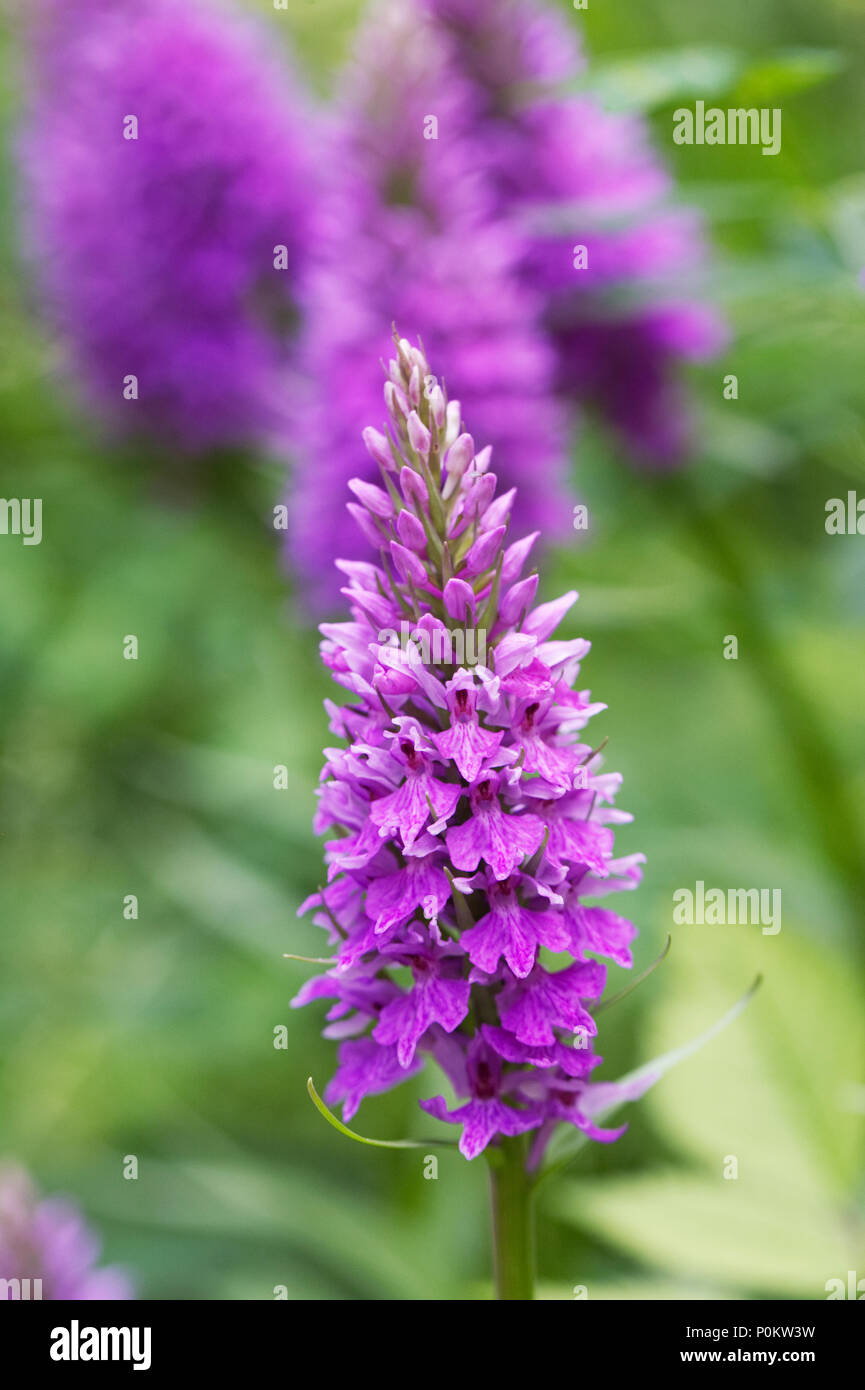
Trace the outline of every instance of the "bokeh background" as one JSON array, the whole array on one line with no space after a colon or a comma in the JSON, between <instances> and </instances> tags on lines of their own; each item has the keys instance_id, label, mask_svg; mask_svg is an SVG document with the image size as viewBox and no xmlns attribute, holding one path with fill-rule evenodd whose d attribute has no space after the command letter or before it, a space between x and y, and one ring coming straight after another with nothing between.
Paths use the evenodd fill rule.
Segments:
<instances>
[{"instance_id":1,"label":"bokeh background","mask_svg":"<svg viewBox=\"0 0 865 1390\"><path fill-rule=\"evenodd\" d=\"M590 1298L825 1298L826 1280L865 1270L863 1017L865 537L825 534L825 501L865 487L865 173L865 7L857 0L741 0L697 8L688 0L619 0L570 15L592 55L588 81L611 105L645 110L685 200L709 218L716 258L701 292L728 315L734 338L720 359L691 373L700 426L690 468L668 480L635 475L600 427L587 427L573 449L573 478L592 515L588 540L558 549L544 576L547 596L573 584L582 594L565 633L593 639L584 680L611 708L596 722L635 818L616 844L649 856L644 884L628 905L641 930L636 963L646 966L674 934L664 967L602 1020L603 1077L612 1078L707 1028L761 972L765 983L744 1016L629 1110L630 1131L613 1147L590 1147L539 1195L541 1295L561 1299L586 1284ZM268 516L285 480L278 460L216 457L187 489L162 459L109 446L61 381L18 249L14 175L7 148L2 179L2 331L9 347L0 374L3 495L46 499L42 546L0 536L0 903L0 1152L27 1164L45 1189L74 1195L103 1234L106 1258L132 1270L143 1298L263 1299L281 1284L297 1299L488 1297L486 1166L440 1149L438 1180L424 1180L422 1153L367 1150L335 1135L306 1098L307 1075L323 1085L335 1060L317 1009L288 1010L307 969L282 953L320 953L319 933L294 913L321 875L310 824L326 726L315 632L298 615ZM674 148L671 110L696 98L783 107L783 155L770 160L753 148ZM281 13L254 3L278 44L290 40L317 91L330 92L359 13L354 0L303 0ZM673 927L672 892L701 880L716 886L781 888L784 928L771 937L750 926ZM430 1078L364 1103L356 1127L381 1138L429 1134L432 1125L415 1106ZM13 132L21 93L15 39L4 40L4 125ZM139 661L121 659L124 634L140 637ZM722 378L738 375L739 401L723 400ZM290 789L273 790L273 765L288 766ZM123 1156L139 1157L139 1180L122 1179ZM123 920L123 897L138 894L139 919ZM726 636L738 636L738 660L723 659ZM285 1024L290 1046L275 1050L272 1030ZM723 1179L728 1156L738 1158L739 1179Z\"/></svg>"}]
</instances>

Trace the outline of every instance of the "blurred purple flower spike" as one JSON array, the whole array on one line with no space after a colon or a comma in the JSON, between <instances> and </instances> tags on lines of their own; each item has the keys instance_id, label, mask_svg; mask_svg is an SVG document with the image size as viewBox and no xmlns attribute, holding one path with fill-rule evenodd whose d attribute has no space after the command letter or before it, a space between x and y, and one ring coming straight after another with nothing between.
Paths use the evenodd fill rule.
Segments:
<instances>
[{"instance_id":1,"label":"blurred purple flower spike","mask_svg":"<svg viewBox=\"0 0 865 1390\"><path fill-rule=\"evenodd\" d=\"M95 1268L100 1248L98 1240L75 1205L62 1198L39 1198L28 1178L19 1168L0 1165L0 1285L7 1300L25 1296L20 1281L30 1280L26 1297L57 1301L127 1300L133 1297L132 1285L125 1273L115 1268Z\"/></svg>"},{"instance_id":2,"label":"blurred purple flower spike","mask_svg":"<svg viewBox=\"0 0 865 1390\"><path fill-rule=\"evenodd\" d=\"M706 259L699 220L689 209L672 209L665 203L672 182L651 148L648 127L638 115L606 112L591 95L565 90L586 65L570 22L537 0L417 0L448 39L451 66L465 82L465 115L482 154L482 169L495 191L497 216L520 225L524 234L522 276L544 299L543 320L557 354L556 387L564 398L600 413L621 436L634 460L662 468L679 462L689 443L689 413L676 373L680 362L712 356L724 344L726 332L718 314L672 287L700 267Z\"/></svg>"},{"instance_id":3,"label":"blurred purple flower spike","mask_svg":"<svg viewBox=\"0 0 865 1390\"><path fill-rule=\"evenodd\" d=\"M328 611L339 601L332 560L362 558L363 542L344 507L346 485L353 476L374 482L379 469L359 444L363 427L383 425L379 362L389 355L391 323L422 339L442 383L459 381L462 403L479 433L494 445L502 485L519 485L519 523L551 539L566 532L570 522L562 418L552 390L556 358L538 322L542 302L517 274L524 238L496 215L493 195L480 170L480 155L469 130L471 94L451 63L443 35L409 2L386 0L375 6L361 31L350 70L340 82L340 102L329 133L328 178L317 269L311 285L303 358L311 396L295 437L299 463L291 491L291 559L314 609Z\"/></svg>"},{"instance_id":4,"label":"blurred purple flower spike","mask_svg":"<svg viewBox=\"0 0 865 1390\"><path fill-rule=\"evenodd\" d=\"M26 248L47 318L84 396L113 430L156 437L169 451L194 453L242 444L284 427L290 398L284 371L293 358L298 306L313 230L316 198L311 144L315 128L289 72L273 58L254 22L204 0L62 0L41 0L27 17L31 83L19 146Z\"/></svg>"}]
</instances>

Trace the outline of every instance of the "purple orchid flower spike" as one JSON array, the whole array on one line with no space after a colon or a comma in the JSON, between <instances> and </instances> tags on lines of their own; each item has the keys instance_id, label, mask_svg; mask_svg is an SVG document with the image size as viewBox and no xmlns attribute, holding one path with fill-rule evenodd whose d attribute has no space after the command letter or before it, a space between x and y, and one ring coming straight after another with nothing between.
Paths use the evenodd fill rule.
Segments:
<instances>
[{"instance_id":1,"label":"purple orchid flower spike","mask_svg":"<svg viewBox=\"0 0 865 1390\"><path fill-rule=\"evenodd\" d=\"M340 1039L338 1069L324 1096L350 1119L366 1096L389 1089L418 1071L428 1056L438 1061L458 1096L454 1106L438 1095L421 1103L429 1115L460 1127L459 1150L470 1160L486 1152L494 1174L517 1174L502 1190L528 1192L529 1132L536 1166L554 1132L563 1124L603 1143L621 1134L594 1125L594 1005L604 990L606 969L595 954L629 967L633 924L583 899L636 886L642 855L616 861L612 823L630 818L611 806L621 778L601 770L601 756L580 738L587 721L604 706L574 688L589 643L555 638L555 630L578 596L536 604L537 574L523 575L531 546L508 535L513 494L498 495L489 450L478 451L440 385L425 393L420 385L433 377L423 350L398 338L385 389L389 436L367 431L366 444L381 481L353 486L353 509L374 552L368 560L341 564L351 621L323 625L322 659L354 703L328 706L332 730L346 745L327 750L315 828L340 832L327 842L328 885L308 902L336 954L328 973L305 986L295 1003L329 1000L327 1035ZM502 1207L496 1220L504 1244L517 1216ZM393 643L402 623L412 640Z\"/></svg>"},{"instance_id":2,"label":"purple orchid flower spike","mask_svg":"<svg viewBox=\"0 0 865 1390\"><path fill-rule=\"evenodd\" d=\"M353 481L351 510L373 553L365 560L337 561L352 619L323 625L322 660L353 702L326 702L331 731L343 746L326 749L315 829L338 834L326 841L327 884L301 906L328 935L328 971L304 985L293 1004L329 1001L325 1035L339 1042L339 1065L321 1100L310 1078L309 1096L333 1126L359 1142L399 1149L449 1141L370 1140L345 1127L367 1096L389 1090L435 1061L454 1090L456 1104L438 1094L419 1102L426 1113L460 1129L458 1149L469 1160L485 1154L491 1170L496 1287L501 1299L532 1298L530 1191L586 1142L612 1143L625 1132L601 1123L738 1017L755 987L702 1036L616 1081L595 1081L597 1012L637 985L664 959L667 949L624 990L603 1000L608 960L628 970L636 928L625 916L589 901L638 886L644 855L615 856L614 827L632 818L614 805L622 777L603 770L600 751L581 739L588 721L605 707L576 687L589 642L554 636L578 595L537 604L538 574L524 574L534 536L511 541L508 526L515 493L498 493L489 447L479 451L463 427L459 402L446 400L422 349L397 336L384 391L389 435L368 428L362 435L381 482ZM342 1122L327 1109L342 1103Z\"/></svg>"},{"instance_id":3,"label":"purple orchid flower spike","mask_svg":"<svg viewBox=\"0 0 865 1390\"><path fill-rule=\"evenodd\" d=\"M293 370L303 282L313 241L316 203L315 119L290 68L272 57L265 32L236 6L192 0L33 0L27 8L28 72L25 115L18 144L24 241L43 311L79 390L111 434L144 437L185 458L282 436L296 396Z\"/></svg>"}]
</instances>

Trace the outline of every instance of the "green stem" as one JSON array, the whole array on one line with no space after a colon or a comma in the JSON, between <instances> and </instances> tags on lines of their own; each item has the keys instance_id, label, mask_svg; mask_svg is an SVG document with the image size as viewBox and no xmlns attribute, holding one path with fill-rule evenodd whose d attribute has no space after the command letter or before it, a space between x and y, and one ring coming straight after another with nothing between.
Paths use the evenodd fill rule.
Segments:
<instances>
[{"instance_id":1,"label":"green stem","mask_svg":"<svg viewBox=\"0 0 865 1390\"><path fill-rule=\"evenodd\" d=\"M493 1258L497 1300L530 1301L534 1299L534 1247L531 1185L526 1167L527 1149L524 1135L511 1138L503 1136L498 1147L488 1151L491 1195Z\"/></svg>"}]
</instances>

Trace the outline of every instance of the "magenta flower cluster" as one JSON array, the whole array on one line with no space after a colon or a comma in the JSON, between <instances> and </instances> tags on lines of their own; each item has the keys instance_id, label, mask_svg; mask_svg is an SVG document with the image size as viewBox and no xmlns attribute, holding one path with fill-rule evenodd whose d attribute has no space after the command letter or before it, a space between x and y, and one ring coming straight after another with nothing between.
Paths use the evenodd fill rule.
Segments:
<instances>
[{"instance_id":1,"label":"magenta flower cluster","mask_svg":"<svg viewBox=\"0 0 865 1390\"><path fill-rule=\"evenodd\" d=\"M353 702L328 704L331 731L342 743L327 750L315 829L327 832L328 884L308 900L335 953L331 969L304 987L294 1003L331 1000L326 1035L340 1041L338 1069L324 1096L350 1120L365 1096L391 1088L419 1069L426 1054L440 1063L460 1101L451 1111L441 1096L420 1102L430 1114L462 1125L461 1151L471 1159L499 1136L537 1130L532 1159L537 1163L555 1126L564 1120L599 1141L618 1137L592 1122L613 1088L589 1081L598 1062L592 1006L605 988L605 968L596 955L630 967L634 926L615 911L586 901L638 884L643 855L615 858L613 824L631 819L612 805L621 777L601 770L601 757L581 735L600 705L574 686L590 643L553 635L578 595L537 604L538 573L526 570L536 535L509 538L513 491L498 492L489 446L479 449L462 427L460 403L448 402L421 349L401 339L385 387L388 434L369 427L363 437L382 485L355 478L349 510L374 554L366 561L339 561L352 621L322 625L324 662Z\"/></svg>"},{"instance_id":2,"label":"magenta flower cluster","mask_svg":"<svg viewBox=\"0 0 865 1390\"><path fill-rule=\"evenodd\" d=\"M63 1198L40 1199L26 1175L17 1167L0 1168L0 1280L6 1280L6 1299L28 1295L32 1299L61 1301L126 1300L133 1297L132 1287L126 1275L117 1268L95 1268L100 1248L98 1240L75 1206ZM31 1280L29 1287L20 1284Z\"/></svg>"},{"instance_id":3,"label":"magenta flower cluster","mask_svg":"<svg viewBox=\"0 0 865 1390\"><path fill-rule=\"evenodd\" d=\"M37 0L29 16L32 79L20 142L25 247L44 309L84 394L99 415L120 433L155 436L176 454L236 445L284 429L287 416L286 368L293 359L300 290L312 234L315 184L308 119L290 73L272 58L252 22L203 0Z\"/></svg>"}]
</instances>

